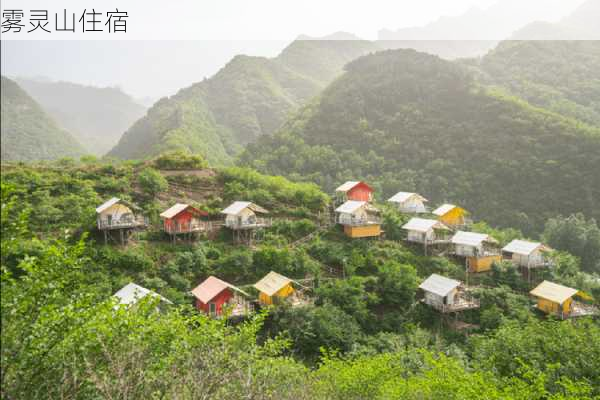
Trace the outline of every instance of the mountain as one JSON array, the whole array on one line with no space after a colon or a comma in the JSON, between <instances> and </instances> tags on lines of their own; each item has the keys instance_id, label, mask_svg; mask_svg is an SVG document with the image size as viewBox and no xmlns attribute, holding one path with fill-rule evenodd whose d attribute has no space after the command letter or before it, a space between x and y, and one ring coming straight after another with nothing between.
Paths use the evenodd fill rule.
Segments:
<instances>
[{"instance_id":1,"label":"mountain","mask_svg":"<svg viewBox=\"0 0 600 400\"><path fill-rule=\"evenodd\" d=\"M55 82L44 80L37 80L18 78L17 83L57 121L60 126L73 134L85 147L88 152L98 155L102 155L109 151L118 141L122 134L138 119L144 115L145 107L137 103L129 96L117 88L108 87L104 88L83 85L67 82Z\"/></svg>"},{"instance_id":2,"label":"mountain","mask_svg":"<svg viewBox=\"0 0 600 400\"><path fill-rule=\"evenodd\" d=\"M14 81L1 76L1 157L3 161L20 161L47 160L65 157L77 157L82 155L86 152L73 136L59 127L55 121Z\"/></svg>"},{"instance_id":3,"label":"mountain","mask_svg":"<svg viewBox=\"0 0 600 400\"><path fill-rule=\"evenodd\" d=\"M498 85L508 89L511 93L524 99L533 104L591 124L600 125L600 41L567 41L563 40L553 41L535 40L531 41L504 41L481 60L480 66L484 73L486 83Z\"/></svg>"},{"instance_id":4,"label":"mountain","mask_svg":"<svg viewBox=\"0 0 600 400\"><path fill-rule=\"evenodd\" d=\"M230 163L233 156L241 150L243 145L252 142L260 135L273 133L286 119L289 113L313 97L342 71L343 65L359 56L378 49L372 42L358 40L337 40L342 36L349 38L344 33L319 40L302 37L292 43L275 58L237 56L212 77L181 90L174 96L162 99L149 109L147 115L136 122L124 135L108 155L120 158L145 158L167 150L177 149L200 153L214 164Z\"/></svg>"},{"instance_id":5,"label":"mountain","mask_svg":"<svg viewBox=\"0 0 600 400\"><path fill-rule=\"evenodd\" d=\"M539 232L548 217L581 211L591 217L600 218L597 205L600 194L600 129L531 105L502 91L488 88L478 83L470 70L462 65L412 50L390 50L362 57L348 64L344 75L337 79L323 91L320 97L285 124L283 129L272 137L262 137L257 143L249 145L239 162L267 172L281 174L297 180L312 180L330 192L340 182L350 179L365 179L377 188L382 201L399 190L417 191L430 199L432 205L447 201L463 205L476 216L499 226L513 226L529 233Z\"/></svg>"}]
</instances>

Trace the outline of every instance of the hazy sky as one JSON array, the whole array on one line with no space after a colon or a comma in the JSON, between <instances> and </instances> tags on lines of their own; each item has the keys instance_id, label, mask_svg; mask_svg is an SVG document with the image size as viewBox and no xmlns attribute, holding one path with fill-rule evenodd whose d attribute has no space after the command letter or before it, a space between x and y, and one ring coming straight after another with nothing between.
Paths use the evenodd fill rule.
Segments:
<instances>
[{"instance_id":1,"label":"hazy sky","mask_svg":"<svg viewBox=\"0 0 600 400\"><path fill-rule=\"evenodd\" d=\"M2 34L2 73L11 76L45 76L50 78L104 86L117 85L137 97L149 96L156 97L173 94L176 90L213 74L237 53L273 57L288 43L300 34L320 36L339 31L351 32L365 39L376 39L379 30L426 25L444 16L458 16L476 8L493 11L499 18L498 37L469 37L464 39L500 39L526 22L538 20L555 21L573 11L584 0L328 0L126 0L57 0L50 2L43 0L2 0L2 9L18 8L26 10L39 8L49 10L51 15L65 8L76 13L92 7L104 12L117 8L129 12L128 33L119 37L130 39L126 41L91 40L81 41L37 41L9 40L14 38L27 39L37 38L32 34ZM38 37L44 39L82 38L111 39L120 36L104 34L97 35L54 32ZM178 41L155 41L159 39L174 39ZM146 41L129 41L142 38Z\"/></svg>"}]
</instances>

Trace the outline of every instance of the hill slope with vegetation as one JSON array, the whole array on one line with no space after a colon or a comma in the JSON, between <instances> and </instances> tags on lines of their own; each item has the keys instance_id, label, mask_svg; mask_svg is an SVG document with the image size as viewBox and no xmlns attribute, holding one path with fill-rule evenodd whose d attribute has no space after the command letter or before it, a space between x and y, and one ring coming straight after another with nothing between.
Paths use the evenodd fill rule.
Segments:
<instances>
[{"instance_id":1,"label":"hill slope with vegetation","mask_svg":"<svg viewBox=\"0 0 600 400\"><path fill-rule=\"evenodd\" d=\"M12 161L49 160L72 156L79 156L86 153L78 141L67 132L60 128L54 120L14 81L2 76L1 81L1 156L3 161Z\"/></svg>"},{"instance_id":2,"label":"hill slope with vegetation","mask_svg":"<svg viewBox=\"0 0 600 400\"><path fill-rule=\"evenodd\" d=\"M399 398L519 399L588 400L600 394L600 327L590 318L560 322L533 311L526 280L509 264L497 265L490 274L470 277L481 306L459 316L473 328L469 336L451 330L446 319L418 301L417 285L432 272L464 280L464 265L449 258L423 256L420 249L404 244L400 226L409 217L382 205L386 238L379 240L349 240L337 226L322 225L329 198L313 184L299 184L243 168L208 169L201 158L171 153L152 161L123 163L69 162L35 165L3 164L1 177L2 225L1 237L2 293L2 392L6 398L120 398L243 399L382 399ZM212 274L255 294L252 283L272 270L303 282L312 301L302 306L276 305L242 322L209 319L191 307L190 289ZM186 202L209 211L210 219L218 219L219 210L232 200L248 199L268 208L275 221L254 247L235 245L225 230L193 242L173 243L161 232L157 214L176 202ZM95 207L113 195L127 200L150 219L151 225L126 246L104 245L95 227ZM535 276L582 289L592 300L600 298L600 287L594 276L581 271L578 259L567 253L556 253L556 266ZM148 298L133 308L116 308L111 295L131 281L169 298L175 305L156 313L156 303ZM576 219L548 222L548 233L557 243L568 242L574 229L591 237L598 228ZM521 234L513 230L498 231L479 224L476 229L485 229L503 243ZM293 244L313 231L318 233L299 245Z\"/></svg>"},{"instance_id":3,"label":"hill slope with vegetation","mask_svg":"<svg viewBox=\"0 0 600 400\"><path fill-rule=\"evenodd\" d=\"M485 75L485 82L506 88L511 93L526 100L532 104L600 127L600 41L554 41L532 40L530 41L506 41L501 43L481 60L480 66Z\"/></svg>"},{"instance_id":4,"label":"hill slope with vegetation","mask_svg":"<svg viewBox=\"0 0 600 400\"><path fill-rule=\"evenodd\" d=\"M67 82L55 82L18 78L17 82L32 98L36 100L53 119L63 128L72 134L79 142L83 144L89 153L99 156L103 155L116 145L122 134L138 119L144 115L145 107L138 104L129 96L117 88L88 86Z\"/></svg>"},{"instance_id":5,"label":"hill slope with vegetation","mask_svg":"<svg viewBox=\"0 0 600 400\"><path fill-rule=\"evenodd\" d=\"M132 159L150 157L169 150L186 150L203 155L213 164L225 164L231 162L233 156L239 152L246 143L252 142L260 135L273 133L286 119L289 113L314 96L336 76L340 74L345 63L376 48L371 42L356 40L308 40L302 38L293 42L277 57L272 59L261 57L237 56L212 77L182 90L172 97L160 99L149 111L147 115L135 123L123 136L116 147L109 152L110 156L126 159Z\"/></svg>"},{"instance_id":6,"label":"hill slope with vegetation","mask_svg":"<svg viewBox=\"0 0 600 400\"><path fill-rule=\"evenodd\" d=\"M478 83L467 67L411 50L394 50L362 57L348 64L346 73L323 91L320 97L284 125L280 132L248 146L240 161L265 173L279 173L296 180L314 181L329 192L340 182L351 179L364 179L375 186L382 201L399 190L420 192L434 202L452 201L465 207L477 217L501 226L514 226L530 234L540 232L545 220L556 215L582 212L589 217L599 218L597 203L600 191L600 126L586 124L534 106L501 90L486 87Z\"/></svg>"}]
</instances>

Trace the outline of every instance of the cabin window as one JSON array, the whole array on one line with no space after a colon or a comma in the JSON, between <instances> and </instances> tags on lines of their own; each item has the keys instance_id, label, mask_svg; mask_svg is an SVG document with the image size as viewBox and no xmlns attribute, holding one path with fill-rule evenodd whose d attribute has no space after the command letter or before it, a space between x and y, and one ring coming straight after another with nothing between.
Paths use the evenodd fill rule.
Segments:
<instances>
[{"instance_id":1,"label":"cabin window","mask_svg":"<svg viewBox=\"0 0 600 400\"><path fill-rule=\"evenodd\" d=\"M112 225L112 216L113 218L112 214L108 214L107 217L107 225L110 225L108 226Z\"/></svg>"},{"instance_id":2,"label":"cabin window","mask_svg":"<svg viewBox=\"0 0 600 400\"><path fill-rule=\"evenodd\" d=\"M216 313L216 304L214 303L209 303L209 312L211 315L215 315Z\"/></svg>"}]
</instances>

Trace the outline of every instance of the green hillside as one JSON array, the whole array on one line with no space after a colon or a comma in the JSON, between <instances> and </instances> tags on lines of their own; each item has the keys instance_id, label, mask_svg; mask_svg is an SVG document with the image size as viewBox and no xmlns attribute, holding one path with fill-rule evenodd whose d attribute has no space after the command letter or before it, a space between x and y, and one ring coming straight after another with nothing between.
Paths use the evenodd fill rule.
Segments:
<instances>
[{"instance_id":1,"label":"green hillside","mask_svg":"<svg viewBox=\"0 0 600 400\"><path fill-rule=\"evenodd\" d=\"M471 299L478 299L480 307L447 316L420 302L419 284L433 272L465 281L464 264L450 257L423 256L421 247L405 244L400 226L410 217L380 204L386 236L378 240L348 239L338 226L324 225L323 211L331 200L313 184L301 184L243 168L205 169L201 159L176 154L145 162L97 163L2 164L2 229L1 233L2 397L25 399L142 399L157 398L180 399L385 400L389 399L552 400L592 400L600 394L600 324L589 316L562 322L536 311L528 294L530 284L511 263L496 264L489 274L470 275ZM233 245L231 234L225 228L194 240L173 242L162 232L158 214L176 202L185 202L206 210L211 220L218 221L220 208L238 199L251 200L269 209L274 222L253 246ZM299 281L295 286L308 301L292 306L283 301L243 320L210 318L193 309L190 291L211 274L236 285L256 298L255 282L272 270ZM95 228L95 207L113 195L127 200L138 213L149 217L150 224L126 245L103 244L102 236ZM545 279L580 289L590 303L599 306L600 284L591 273L583 272L578 258L563 252L555 252L555 267L537 271L534 284ZM149 295L133 307L116 307L112 294L132 281L166 297L175 304L159 306ZM567 234L558 242L573 243L571 233L583 224L570 221L549 222L547 234ZM493 230L481 223L474 228L487 231L503 244L521 234L514 230ZM588 231L599 237L596 223L589 220ZM456 320L468 325L468 332L454 326ZM599 240L585 251L600 251Z\"/></svg>"},{"instance_id":2,"label":"green hillside","mask_svg":"<svg viewBox=\"0 0 600 400\"><path fill-rule=\"evenodd\" d=\"M484 82L504 87L511 93L524 99L535 105L600 127L600 41L553 41L531 40L529 41L506 41L501 43L481 60L480 66L484 73Z\"/></svg>"},{"instance_id":3,"label":"green hillside","mask_svg":"<svg viewBox=\"0 0 600 400\"><path fill-rule=\"evenodd\" d=\"M347 72L328 87L317 100L289 121L276 136L262 138L241 156L241 164L252 166L266 173L283 174L295 180L310 180L330 191L341 181L349 179L365 179L379 189L379 198L384 199L399 190L418 191L434 202L452 201L464 206L476 216L497 225L518 227L528 233L539 232L546 218L560 214L566 215L580 211L591 217L600 218L597 205L600 194L600 129L533 106L524 101L478 84L470 72L461 65L411 50L382 51L347 64Z\"/></svg>"},{"instance_id":4,"label":"green hillside","mask_svg":"<svg viewBox=\"0 0 600 400\"><path fill-rule=\"evenodd\" d=\"M117 88L103 88L83 85L67 82L55 82L25 79L17 79L18 84L36 101L40 104L49 115L63 128L70 132L79 142L83 144L88 152L99 156L105 154L116 144L123 133L138 119L144 115L145 107L138 104L129 96Z\"/></svg>"},{"instance_id":5,"label":"green hillside","mask_svg":"<svg viewBox=\"0 0 600 400\"><path fill-rule=\"evenodd\" d=\"M261 57L237 56L212 77L182 90L172 97L162 99L153 106L145 117L137 121L124 135L116 147L109 152L109 156L127 159L150 157L166 150L186 150L204 155L212 164L226 164L231 162L233 156L239 152L246 143L252 142L260 135L273 133L286 119L291 112L314 96L341 71L344 64L357 57L375 49L374 45L367 41L310 40L296 40L277 57L272 59Z\"/></svg>"},{"instance_id":6,"label":"green hillside","mask_svg":"<svg viewBox=\"0 0 600 400\"><path fill-rule=\"evenodd\" d=\"M55 121L49 116L44 111L34 100L13 81L5 77L1 77L1 156L3 161L51 160L69 156L76 157L85 153L84 149L69 133L58 127Z\"/></svg>"}]
</instances>

